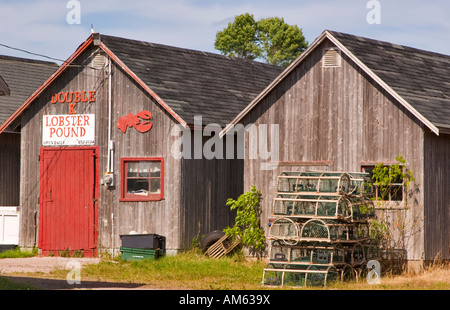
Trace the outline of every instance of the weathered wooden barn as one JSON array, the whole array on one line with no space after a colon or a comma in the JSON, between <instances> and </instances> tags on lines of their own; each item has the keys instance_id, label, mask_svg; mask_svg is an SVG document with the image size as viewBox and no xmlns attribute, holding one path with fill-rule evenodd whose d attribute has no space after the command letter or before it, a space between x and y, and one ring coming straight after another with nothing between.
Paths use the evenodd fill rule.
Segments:
<instances>
[{"instance_id":1,"label":"weathered wooden barn","mask_svg":"<svg viewBox=\"0 0 450 310\"><path fill-rule=\"evenodd\" d=\"M202 154L193 158L173 156L173 149L187 130L196 129L200 134L200 151L215 131L204 125L213 123L221 129L236 115L283 70L279 67L241 59L93 33L58 70L2 124L0 133L13 124L21 130L20 205L21 211L19 245L24 248L38 246L43 252L57 255L61 250L82 251L87 256L118 248L122 245L119 236L130 232L159 234L166 237L166 249L168 253L187 248L194 238L215 229L221 229L233 223L234 217L225 203L228 197L237 197L242 191L242 160L208 159ZM193 119L198 115L203 120L199 126Z\"/></svg>"},{"instance_id":2,"label":"weathered wooden barn","mask_svg":"<svg viewBox=\"0 0 450 310\"><path fill-rule=\"evenodd\" d=\"M402 155L407 161L404 168L413 171L415 180L404 194L386 198L376 213L387 216L391 228L404 225L403 233L397 236L402 242L401 250L411 262L450 257L450 82L450 56L444 55L379 41L331 31L324 31L301 56L297 59L244 109L239 113L222 134L228 133L235 124L250 125L277 124L279 128L268 137L279 141L278 160L269 162L271 169L261 169L268 161L257 156L249 158L249 132L246 133L246 154L244 168L244 189L249 189L252 184L263 193L263 207L262 224L267 225L276 190L277 176L284 171L300 171L313 170L358 172L369 171L378 163L389 164L395 162L396 156Z\"/></svg>"},{"instance_id":3,"label":"weathered wooden barn","mask_svg":"<svg viewBox=\"0 0 450 310\"><path fill-rule=\"evenodd\" d=\"M20 126L16 123L11 123L0 135L0 245L18 245L19 226L20 204L19 200L20 194ZM55 72L58 67L56 63L8 56L0 56L0 124L3 124L8 118L51 74Z\"/></svg>"}]
</instances>

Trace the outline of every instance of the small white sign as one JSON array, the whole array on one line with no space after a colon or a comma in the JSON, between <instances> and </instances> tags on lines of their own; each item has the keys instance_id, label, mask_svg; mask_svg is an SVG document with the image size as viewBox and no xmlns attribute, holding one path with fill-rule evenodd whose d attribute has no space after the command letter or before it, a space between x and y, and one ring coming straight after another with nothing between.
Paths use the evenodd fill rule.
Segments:
<instances>
[{"instance_id":1,"label":"small white sign","mask_svg":"<svg viewBox=\"0 0 450 310\"><path fill-rule=\"evenodd\" d=\"M43 115L43 146L70 146L95 145L95 114L72 114L68 115Z\"/></svg>"}]
</instances>

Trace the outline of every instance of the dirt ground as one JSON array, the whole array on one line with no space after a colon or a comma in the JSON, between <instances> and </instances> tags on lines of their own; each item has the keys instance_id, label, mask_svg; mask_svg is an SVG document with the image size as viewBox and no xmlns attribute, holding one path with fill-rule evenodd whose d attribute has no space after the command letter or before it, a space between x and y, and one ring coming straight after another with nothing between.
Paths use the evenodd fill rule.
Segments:
<instances>
[{"instance_id":1,"label":"dirt ground","mask_svg":"<svg viewBox=\"0 0 450 310\"><path fill-rule=\"evenodd\" d=\"M53 279L49 279L44 276L52 270L61 269L68 270L68 273L75 268L88 264L95 264L101 261L97 258L74 258L52 257L32 257L30 258L12 258L0 259L0 276L5 277L12 281L23 283L42 289L49 290L81 290L85 289L92 290L105 290L118 289L122 290L139 289L144 290L167 289L165 288L158 288L147 285L139 284L102 282L92 281L85 281L81 280L79 284L75 283L69 284L67 280ZM69 280L76 280L75 276L69 276ZM32 277L29 273L33 273Z\"/></svg>"}]
</instances>

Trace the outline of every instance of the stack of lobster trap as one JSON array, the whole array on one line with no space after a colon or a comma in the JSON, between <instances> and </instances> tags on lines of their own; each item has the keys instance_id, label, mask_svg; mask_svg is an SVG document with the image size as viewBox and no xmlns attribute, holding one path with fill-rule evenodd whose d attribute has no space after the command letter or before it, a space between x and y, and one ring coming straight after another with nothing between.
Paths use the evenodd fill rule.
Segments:
<instances>
[{"instance_id":1,"label":"stack of lobster trap","mask_svg":"<svg viewBox=\"0 0 450 310\"><path fill-rule=\"evenodd\" d=\"M310 286L325 285L330 282L361 277L366 265L369 260L377 259L379 254L378 246L369 235L369 220L374 217L373 192L373 184L369 175L365 173L323 172L283 172L278 178L276 197L273 202L268 235L269 245L269 263L264 269L263 284L270 286Z\"/></svg>"}]
</instances>

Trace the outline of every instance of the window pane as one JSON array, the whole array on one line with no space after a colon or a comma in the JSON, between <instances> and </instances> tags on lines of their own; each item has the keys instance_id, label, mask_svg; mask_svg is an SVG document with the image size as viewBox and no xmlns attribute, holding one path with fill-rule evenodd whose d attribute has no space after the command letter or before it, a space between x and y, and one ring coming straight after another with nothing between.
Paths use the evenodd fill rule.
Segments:
<instances>
[{"instance_id":1,"label":"window pane","mask_svg":"<svg viewBox=\"0 0 450 310\"><path fill-rule=\"evenodd\" d=\"M151 168L151 177L161 177L161 162L151 162L150 166Z\"/></svg>"},{"instance_id":2,"label":"window pane","mask_svg":"<svg viewBox=\"0 0 450 310\"><path fill-rule=\"evenodd\" d=\"M141 161L143 162L139 162L139 177L148 177L149 175L149 162L147 161Z\"/></svg>"},{"instance_id":3,"label":"window pane","mask_svg":"<svg viewBox=\"0 0 450 310\"><path fill-rule=\"evenodd\" d=\"M157 194L161 193L161 180L159 179L151 179L151 182L150 193L155 194Z\"/></svg>"},{"instance_id":4,"label":"window pane","mask_svg":"<svg viewBox=\"0 0 450 310\"><path fill-rule=\"evenodd\" d=\"M142 195L148 195L149 186L149 182L148 179L128 179L127 182L127 193L131 194Z\"/></svg>"},{"instance_id":5,"label":"window pane","mask_svg":"<svg viewBox=\"0 0 450 310\"><path fill-rule=\"evenodd\" d=\"M138 165L138 163L136 162L128 162L127 165L127 177L137 177Z\"/></svg>"}]
</instances>

